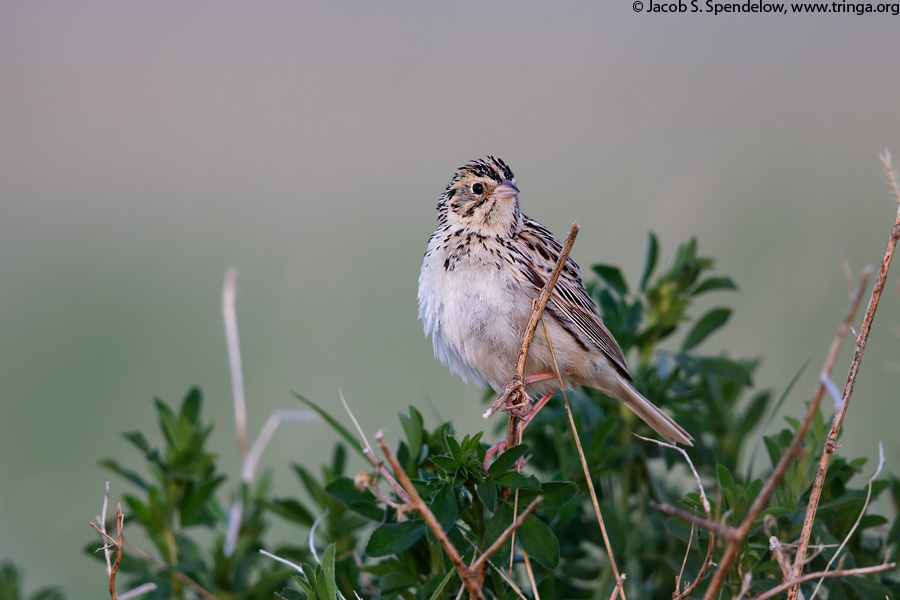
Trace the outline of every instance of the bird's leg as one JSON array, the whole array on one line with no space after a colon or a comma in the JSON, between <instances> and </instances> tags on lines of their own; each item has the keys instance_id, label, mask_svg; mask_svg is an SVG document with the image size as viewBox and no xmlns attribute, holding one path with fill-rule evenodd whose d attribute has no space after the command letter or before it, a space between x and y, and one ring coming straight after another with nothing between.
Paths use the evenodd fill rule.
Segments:
<instances>
[{"instance_id":1,"label":"bird's leg","mask_svg":"<svg viewBox=\"0 0 900 600\"><path fill-rule=\"evenodd\" d=\"M537 415L537 414L547 403L555 393L555 391L549 391L542 396L533 406L526 416L521 417L522 421L520 425L520 430Z\"/></svg>"},{"instance_id":2,"label":"bird's leg","mask_svg":"<svg viewBox=\"0 0 900 600\"><path fill-rule=\"evenodd\" d=\"M487 419L495 413L502 407L518 406L524 402L527 402L528 398L524 388L525 382L522 378L516 376L507 382L502 393L487 410L483 415L483 418Z\"/></svg>"},{"instance_id":3,"label":"bird's leg","mask_svg":"<svg viewBox=\"0 0 900 600\"><path fill-rule=\"evenodd\" d=\"M544 406L554 394L554 390L544 394L527 413L519 417L520 420L517 426L517 439L521 439L521 435L525 427ZM488 470L491 460L495 454L501 453L507 449L507 440L504 439L491 446L486 452L483 463L484 471ZM519 459L517 467L519 469L523 468L525 463L524 457ZM510 408L511 412L516 409Z\"/></svg>"},{"instance_id":4,"label":"bird's leg","mask_svg":"<svg viewBox=\"0 0 900 600\"><path fill-rule=\"evenodd\" d=\"M524 381L525 385L537 382L555 378L557 376L553 373L538 373L538 374L525 375Z\"/></svg>"}]
</instances>

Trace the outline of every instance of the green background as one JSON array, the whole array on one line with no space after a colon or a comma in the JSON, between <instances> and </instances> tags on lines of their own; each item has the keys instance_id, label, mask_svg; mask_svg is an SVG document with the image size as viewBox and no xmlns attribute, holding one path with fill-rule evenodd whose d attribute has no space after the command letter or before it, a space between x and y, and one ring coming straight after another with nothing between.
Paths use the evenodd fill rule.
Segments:
<instances>
[{"instance_id":1,"label":"green background","mask_svg":"<svg viewBox=\"0 0 900 600\"><path fill-rule=\"evenodd\" d=\"M203 387L225 469L239 472L219 295L225 268L240 268L238 306L251 434L259 430L271 410L300 407L287 392L295 390L337 413L340 388L371 435L383 426L391 438L401 433L395 414L410 403L454 421L461 432L482 429L480 394L437 363L416 319L417 274L427 239L436 224L435 202L456 168L469 159L495 153L513 166L524 211L563 238L574 219L583 227L572 255L585 267L599 260L621 265L632 282L638 277L648 229L659 233L665 262L677 243L693 236L742 289L707 300L737 307L731 325L705 343L737 355L766 357L756 383L782 390L805 362L810 363L784 411L799 416L848 299L840 261L847 257L855 269L880 261L895 209L876 156L887 146L900 153L900 17L888 15L658 15L634 13L630 2L355 3L261 2L0 2L0 494L0 556L23 564L29 585L61 583L74 599L105 595L104 570L81 553L107 477L95 461L108 455L134 465L138 459L118 435L126 429L154 430L152 396L176 402L192 383ZM878 315L842 442L849 453L875 458L877 439L885 442L889 469L898 472L897 387L900 370L900 296L894 271ZM280 431L263 460L268 467L299 460L314 467L328 455L335 436L323 427L298 425ZM298 487L284 470L277 470L276 489L293 495ZM834 373L840 387L849 362L849 342ZM305 533L285 524L275 534L288 539ZM125 482L113 480L113 498L127 490Z\"/></svg>"}]
</instances>

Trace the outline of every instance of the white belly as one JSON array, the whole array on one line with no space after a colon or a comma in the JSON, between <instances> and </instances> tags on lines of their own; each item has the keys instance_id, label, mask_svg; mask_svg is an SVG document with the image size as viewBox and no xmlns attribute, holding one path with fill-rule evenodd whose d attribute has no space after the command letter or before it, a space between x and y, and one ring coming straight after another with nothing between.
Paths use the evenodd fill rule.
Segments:
<instances>
[{"instance_id":1,"label":"white belly","mask_svg":"<svg viewBox=\"0 0 900 600\"><path fill-rule=\"evenodd\" d=\"M425 258L419 280L419 316L423 320L426 333L432 335L436 357L465 379L481 384L487 383L496 389L501 388L514 374L524 326L530 307L530 300L516 292L518 285L511 271L493 254L485 260L465 258L454 263L451 270L444 266L446 256L435 249Z\"/></svg>"}]
</instances>

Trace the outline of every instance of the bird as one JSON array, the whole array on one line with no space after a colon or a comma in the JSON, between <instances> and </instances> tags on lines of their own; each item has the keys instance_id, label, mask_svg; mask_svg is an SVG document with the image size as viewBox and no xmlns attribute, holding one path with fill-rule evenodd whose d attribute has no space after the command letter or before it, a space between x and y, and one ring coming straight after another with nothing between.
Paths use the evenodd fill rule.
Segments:
<instances>
[{"instance_id":1,"label":"bird","mask_svg":"<svg viewBox=\"0 0 900 600\"><path fill-rule=\"evenodd\" d=\"M468 162L457 170L438 201L438 226L429 239L418 279L418 315L433 343L435 357L468 382L489 386L499 394L512 382L525 328L536 300L557 262L563 247L547 228L520 212L516 180L510 167L501 159L490 156ZM567 259L543 313L546 332L540 326L533 337L526 364L524 381L528 394L542 396L535 406L542 406L560 388L554 364L557 364L564 387L591 387L623 403L667 441L692 446L693 436L635 389L622 351L602 321L596 305L584 288L580 269L572 258Z\"/></svg>"}]
</instances>

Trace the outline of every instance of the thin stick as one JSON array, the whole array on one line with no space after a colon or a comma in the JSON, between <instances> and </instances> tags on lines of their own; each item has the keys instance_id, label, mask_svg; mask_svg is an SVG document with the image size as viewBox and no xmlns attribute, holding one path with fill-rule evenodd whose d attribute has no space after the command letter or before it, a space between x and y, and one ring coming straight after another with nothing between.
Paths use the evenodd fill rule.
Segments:
<instances>
[{"instance_id":1,"label":"thin stick","mask_svg":"<svg viewBox=\"0 0 900 600\"><path fill-rule=\"evenodd\" d=\"M899 203L897 213L864 318L857 340L841 403L840 411L835 415L824 446L811 492L807 510L800 538L800 545L795 556L792 574L794 580L799 579L803 564L831 456L837 448L837 437L847 412L874 316L886 283L887 275L900 234L900 205ZM880 157L892 188L895 198L900 203L900 187L897 175L892 163L890 153L886 151ZM799 590L799 584L795 584L788 594L788 600L796 600Z\"/></svg>"},{"instance_id":2,"label":"thin stick","mask_svg":"<svg viewBox=\"0 0 900 600\"><path fill-rule=\"evenodd\" d=\"M527 401L524 385L525 378L524 373L528 353L534 332L538 321L541 316L571 250L579 230L579 226L576 221L572 226L554 269L546 282L536 303L533 307L531 315L524 331L522 344L517 362L516 375L507 385L503 393L484 414L484 418L491 417L507 400L517 404ZM511 411L506 442L510 448L515 440L516 427L519 420Z\"/></svg>"},{"instance_id":3,"label":"thin stick","mask_svg":"<svg viewBox=\"0 0 900 600\"><path fill-rule=\"evenodd\" d=\"M695 515L696 514L685 511L666 503L658 504L651 502L650 505L654 509L666 514L676 517L707 529L715 530L728 540L738 540L742 539L739 530L719 522Z\"/></svg>"},{"instance_id":4,"label":"thin stick","mask_svg":"<svg viewBox=\"0 0 900 600\"><path fill-rule=\"evenodd\" d=\"M478 572L482 570L490 556L496 552L500 547L538 506L543 499L543 496L538 495L504 531L472 564L470 568L473 571Z\"/></svg>"},{"instance_id":5,"label":"thin stick","mask_svg":"<svg viewBox=\"0 0 900 600\"><path fill-rule=\"evenodd\" d=\"M527 554L523 551L524 562L529 581L535 600L540 600L539 594L535 580L533 570L531 566L530 560Z\"/></svg>"},{"instance_id":6,"label":"thin stick","mask_svg":"<svg viewBox=\"0 0 900 600\"><path fill-rule=\"evenodd\" d=\"M579 456L586 482L592 501L612 570L617 580L617 588L622 600L626 600L624 587L621 583L624 574L620 575L609 539L587 463L567 397L550 338L549 332L542 317L541 321L554 364L554 368L560 387L573 436Z\"/></svg>"},{"instance_id":7,"label":"thin stick","mask_svg":"<svg viewBox=\"0 0 900 600\"><path fill-rule=\"evenodd\" d=\"M613 600L616 596L618 592L622 589L624 581L626 577L625 573L618 576L615 586L610 596L610 600Z\"/></svg>"},{"instance_id":8,"label":"thin stick","mask_svg":"<svg viewBox=\"0 0 900 600\"><path fill-rule=\"evenodd\" d=\"M400 499L405 503L411 502L409 496L403 488L384 466L384 463L375 454L370 445L364 432L355 416L350 409L345 399L341 390L339 390L339 396L344 407L354 424L359 434L362 441L362 446L364 454L376 468L376 472L383 476Z\"/></svg>"},{"instance_id":9,"label":"thin stick","mask_svg":"<svg viewBox=\"0 0 900 600\"><path fill-rule=\"evenodd\" d=\"M222 291L223 311L227 347L232 384L236 429L242 466L245 462L248 450L247 424L245 398L241 359L236 316L235 304L237 271L236 267L230 267L226 272Z\"/></svg>"},{"instance_id":10,"label":"thin stick","mask_svg":"<svg viewBox=\"0 0 900 600\"><path fill-rule=\"evenodd\" d=\"M105 481L105 486L104 499L103 501L101 514L98 520L103 535L106 535L106 522L108 509L109 493L109 481ZM111 552L111 546L105 542L104 548L104 552L107 565L107 574L108 576L112 573Z\"/></svg>"},{"instance_id":11,"label":"thin stick","mask_svg":"<svg viewBox=\"0 0 900 600\"><path fill-rule=\"evenodd\" d=\"M714 600L724 582L728 569L740 550L742 544L758 515L763 509L794 458L800 454L805 436L817 412L826 388L820 377L806 415L790 444L764 485L741 524L735 531L734 537L730 537L730 542L718 563L718 567L714 574L704 596L704 600ZM821 373L829 377L832 370L841 346L860 303L870 273L864 270L860 277L859 283L853 292L847 309L827 354Z\"/></svg>"},{"instance_id":12,"label":"thin stick","mask_svg":"<svg viewBox=\"0 0 900 600\"><path fill-rule=\"evenodd\" d=\"M302 568L298 565L285 558L281 557L260 548L259 552L263 555L268 557L276 561L284 564L296 570L301 573L303 573Z\"/></svg>"},{"instance_id":13,"label":"thin stick","mask_svg":"<svg viewBox=\"0 0 900 600\"><path fill-rule=\"evenodd\" d=\"M693 463L684 449L672 444L634 434L639 438L652 443L678 451L685 459L697 483L703 508L708 522L713 522L711 507L703 486L702 481ZM676 595L673 596L675 600L682 600L690 595L699 585L709 567L712 563L715 543L715 532L716 528L708 527L709 539L707 553L706 557L697 575L687 589L679 593L676 585ZM687 548L690 548L690 540Z\"/></svg>"},{"instance_id":14,"label":"thin stick","mask_svg":"<svg viewBox=\"0 0 900 600\"><path fill-rule=\"evenodd\" d=\"M464 564L462 558L434 515L422 499L412 482L384 441L383 430L376 433L376 440L399 482L409 495L412 508L418 512L441 544L446 554L458 572L472 600L485 600L481 589L488 560L534 510L543 499L542 495L536 497L511 525L476 559L469 565Z\"/></svg>"},{"instance_id":15,"label":"thin stick","mask_svg":"<svg viewBox=\"0 0 900 600\"><path fill-rule=\"evenodd\" d=\"M131 600L149 592L157 590L157 584L150 582L152 583L146 583L140 586L120 595L118 600Z\"/></svg>"},{"instance_id":16,"label":"thin stick","mask_svg":"<svg viewBox=\"0 0 900 600\"><path fill-rule=\"evenodd\" d=\"M118 503L116 517L117 532L116 553L116 557L109 575L109 591L112 600L117 600L117 594L115 584L116 575L120 565L122 556L123 548L124 515L121 508L121 504Z\"/></svg>"},{"instance_id":17,"label":"thin stick","mask_svg":"<svg viewBox=\"0 0 900 600\"><path fill-rule=\"evenodd\" d=\"M794 586L798 586L802 583L822 577L827 577L831 578L870 574L884 571L892 569L896 567L896 563L891 562L873 566L849 569L844 569L827 572L818 572L805 574L798 578L791 580L754 597L752 600L763 600L776 596Z\"/></svg>"},{"instance_id":18,"label":"thin stick","mask_svg":"<svg viewBox=\"0 0 900 600\"><path fill-rule=\"evenodd\" d=\"M244 460L242 471L242 480L248 484L253 481L257 465L264 451L273 438L276 431L281 424L287 422L309 423L322 422L321 416L311 410L281 409L272 413L256 438Z\"/></svg>"},{"instance_id":19,"label":"thin stick","mask_svg":"<svg viewBox=\"0 0 900 600\"><path fill-rule=\"evenodd\" d=\"M863 506L854 524L826 565L824 572L828 571L834 561L840 554L858 527L868 507L871 498L873 481L880 475L885 463L885 459L882 442L879 441L879 462L877 468L868 481L868 486L866 498ZM814 600L824 580L824 575L818 582L811 595L809 600Z\"/></svg>"}]
</instances>

